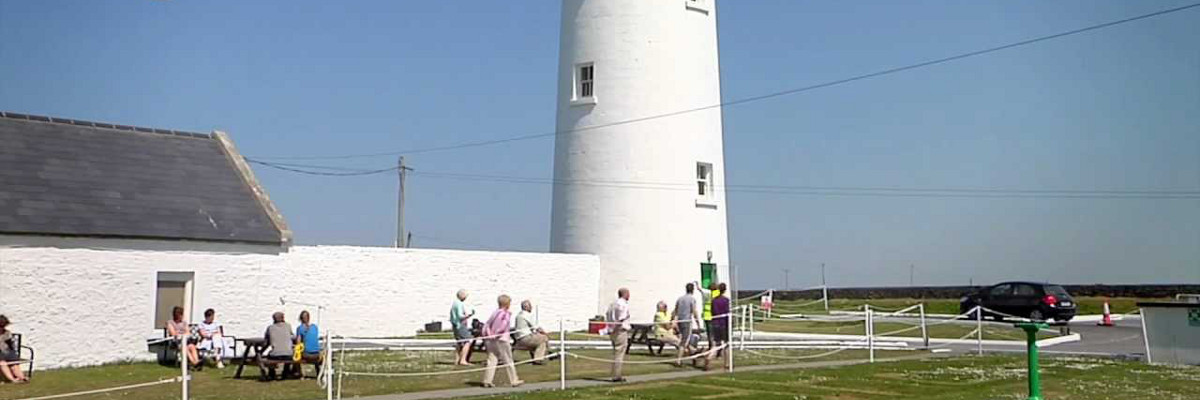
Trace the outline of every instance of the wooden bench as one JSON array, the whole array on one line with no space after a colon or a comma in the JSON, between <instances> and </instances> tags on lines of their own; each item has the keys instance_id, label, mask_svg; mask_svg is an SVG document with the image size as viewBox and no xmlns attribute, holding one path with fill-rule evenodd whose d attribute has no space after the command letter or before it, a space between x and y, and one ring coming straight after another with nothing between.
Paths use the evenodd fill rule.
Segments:
<instances>
[{"instance_id":1,"label":"wooden bench","mask_svg":"<svg viewBox=\"0 0 1200 400\"><path fill-rule=\"evenodd\" d=\"M484 325L477 320L473 320L471 333L473 338L472 338L466 359L467 363L471 363L471 357L476 352L480 352L486 354L486 348L482 333L482 326ZM529 349L528 352L531 359L535 357L535 353L534 349ZM515 333L510 336L515 347L516 342ZM548 360L551 357L547 357Z\"/></svg>"},{"instance_id":2,"label":"wooden bench","mask_svg":"<svg viewBox=\"0 0 1200 400\"><path fill-rule=\"evenodd\" d=\"M274 368L283 365L286 367L295 367L298 373L302 376L302 366L307 364L316 366L319 375L323 360L323 353L315 359L309 358L303 358L299 361L294 361L290 358L283 360L277 360L267 359L266 350L269 346L265 338L245 338L239 339L245 346L245 350L240 364L235 372L234 379L240 379L245 366L252 358L259 368L260 379L265 380L269 377L268 372L268 367ZM321 342L326 346L330 345L329 343ZM286 377L286 374L279 375Z\"/></svg>"},{"instance_id":3,"label":"wooden bench","mask_svg":"<svg viewBox=\"0 0 1200 400\"><path fill-rule=\"evenodd\" d=\"M654 328L654 324L631 324L631 333L629 337L629 346L625 347L627 355L634 344L643 344L647 345L649 352L653 355L661 355L666 343L656 338L653 334ZM657 351L655 348L657 345Z\"/></svg>"},{"instance_id":4,"label":"wooden bench","mask_svg":"<svg viewBox=\"0 0 1200 400\"><path fill-rule=\"evenodd\" d=\"M300 361L295 361L289 357L287 360L278 360L270 359L264 356L259 358L259 363L261 376L260 379L266 380L270 375L268 367L272 372L276 366L283 365L285 369L280 373L280 377L285 378L292 376L303 378L303 365L314 365L319 376L323 360L323 356L319 355L314 358L306 357L302 357Z\"/></svg>"},{"instance_id":5,"label":"wooden bench","mask_svg":"<svg viewBox=\"0 0 1200 400\"><path fill-rule=\"evenodd\" d=\"M156 330L162 332L162 338L147 339L148 350L156 354L159 365L169 365L178 366L179 363L180 339L169 336L166 329L161 328ZM196 367L201 370L205 360L215 358L215 350L204 350L197 348L197 354L202 362ZM225 339L233 341L233 354L228 355L224 361L232 362L236 355L237 344L240 340L233 336L224 336ZM198 324L189 324L189 332L195 332L198 328Z\"/></svg>"},{"instance_id":6,"label":"wooden bench","mask_svg":"<svg viewBox=\"0 0 1200 400\"><path fill-rule=\"evenodd\" d=\"M12 336L18 355L18 359L12 362L19 364L28 364L28 369L25 376L31 380L34 372L34 361L35 353L33 348L23 344L23 335L18 333L13 333ZM28 350L28 357L22 356L22 353Z\"/></svg>"}]
</instances>

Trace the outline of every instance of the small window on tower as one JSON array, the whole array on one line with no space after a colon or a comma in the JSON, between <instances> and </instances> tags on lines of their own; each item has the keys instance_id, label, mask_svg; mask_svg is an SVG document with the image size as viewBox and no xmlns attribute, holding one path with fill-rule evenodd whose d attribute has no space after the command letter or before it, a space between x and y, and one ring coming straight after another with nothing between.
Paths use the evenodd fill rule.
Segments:
<instances>
[{"instance_id":1,"label":"small window on tower","mask_svg":"<svg viewBox=\"0 0 1200 400\"><path fill-rule=\"evenodd\" d=\"M697 165L697 173L696 173L698 196L703 199L711 199L714 187L713 172L713 167L711 163L698 162Z\"/></svg>"},{"instance_id":2,"label":"small window on tower","mask_svg":"<svg viewBox=\"0 0 1200 400\"><path fill-rule=\"evenodd\" d=\"M587 64L579 67L578 76L578 98L588 98L593 97L594 91L594 64Z\"/></svg>"},{"instance_id":3,"label":"small window on tower","mask_svg":"<svg viewBox=\"0 0 1200 400\"><path fill-rule=\"evenodd\" d=\"M702 13L707 14L709 10L708 0L685 0L685 8L689 10L698 11Z\"/></svg>"}]
</instances>

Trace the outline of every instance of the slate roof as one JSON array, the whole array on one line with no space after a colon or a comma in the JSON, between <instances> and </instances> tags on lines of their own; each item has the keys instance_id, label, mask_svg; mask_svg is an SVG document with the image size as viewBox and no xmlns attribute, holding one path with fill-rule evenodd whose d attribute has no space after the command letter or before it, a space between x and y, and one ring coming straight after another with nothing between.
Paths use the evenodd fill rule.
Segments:
<instances>
[{"instance_id":1,"label":"slate roof","mask_svg":"<svg viewBox=\"0 0 1200 400\"><path fill-rule=\"evenodd\" d=\"M226 136L221 133L206 134L129 126L0 112L0 233L166 239L278 244L290 242L290 234L282 219Z\"/></svg>"}]
</instances>

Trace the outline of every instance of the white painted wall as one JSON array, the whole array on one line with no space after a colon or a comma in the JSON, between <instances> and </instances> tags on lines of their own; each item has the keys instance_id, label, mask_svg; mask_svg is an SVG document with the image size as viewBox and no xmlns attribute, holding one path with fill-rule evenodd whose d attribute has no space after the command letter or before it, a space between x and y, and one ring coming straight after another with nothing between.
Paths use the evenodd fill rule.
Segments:
<instances>
[{"instance_id":1,"label":"white painted wall","mask_svg":"<svg viewBox=\"0 0 1200 400\"><path fill-rule=\"evenodd\" d=\"M321 246L297 246L280 255L263 246L129 240L42 238L0 236L0 312L14 320L13 331L27 334L27 343L36 348L39 368L90 365L127 359L152 359L144 340L153 334L156 279L158 271L193 271L195 276L192 314L197 321L206 308L214 308L229 334L246 337L262 335L273 311L283 311L294 326L300 309L312 307L281 306L278 298L329 305L321 326L343 336L372 337L411 335L426 322L446 319L455 292L462 287L473 292L469 302L475 305L482 320L495 309L495 297L506 292L516 300L533 299L543 323L556 330L558 317L576 320L570 328L584 328L586 319L595 315L600 265L597 256L556 254Z\"/></svg>"},{"instance_id":2,"label":"white painted wall","mask_svg":"<svg viewBox=\"0 0 1200 400\"><path fill-rule=\"evenodd\" d=\"M720 104L716 0L564 0L561 24L557 125L560 131L584 130L555 137L555 185L553 193L551 248L553 252L598 254L606 264L599 291L602 308L614 299L618 287L630 287L634 319L650 320L657 300L671 301L683 293L684 283L700 279L700 265L711 250L720 281L730 282L725 192L719 189L706 204L697 204L696 162L713 163L717 187L725 186L721 111L719 107L663 118L611 126L603 125ZM595 63L595 103L575 100L575 66L582 63Z\"/></svg>"}]
</instances>

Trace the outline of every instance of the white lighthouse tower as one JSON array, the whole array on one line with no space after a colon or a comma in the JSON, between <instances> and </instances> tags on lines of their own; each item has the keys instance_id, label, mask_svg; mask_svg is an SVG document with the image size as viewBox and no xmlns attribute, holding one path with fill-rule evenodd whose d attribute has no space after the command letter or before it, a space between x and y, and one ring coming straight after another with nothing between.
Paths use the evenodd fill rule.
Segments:
<instances>
[{"instance_id":1,"label":"white lighthouse tower","mask_svg":"<svg viewBox=\"0 0 1200 400\"><path fill-rule=\"evenodd\" d=\"M659 299L672 304L687 282L711 280L730 283L721 111L718 51L716 0L564 0L562 9L556 137L551 239L552 252L598 254L603 268L599 296L601 309L614 299L620 286L632 290L632 315L639 320L649 320Z\"/></svg>"}]
</instances>

